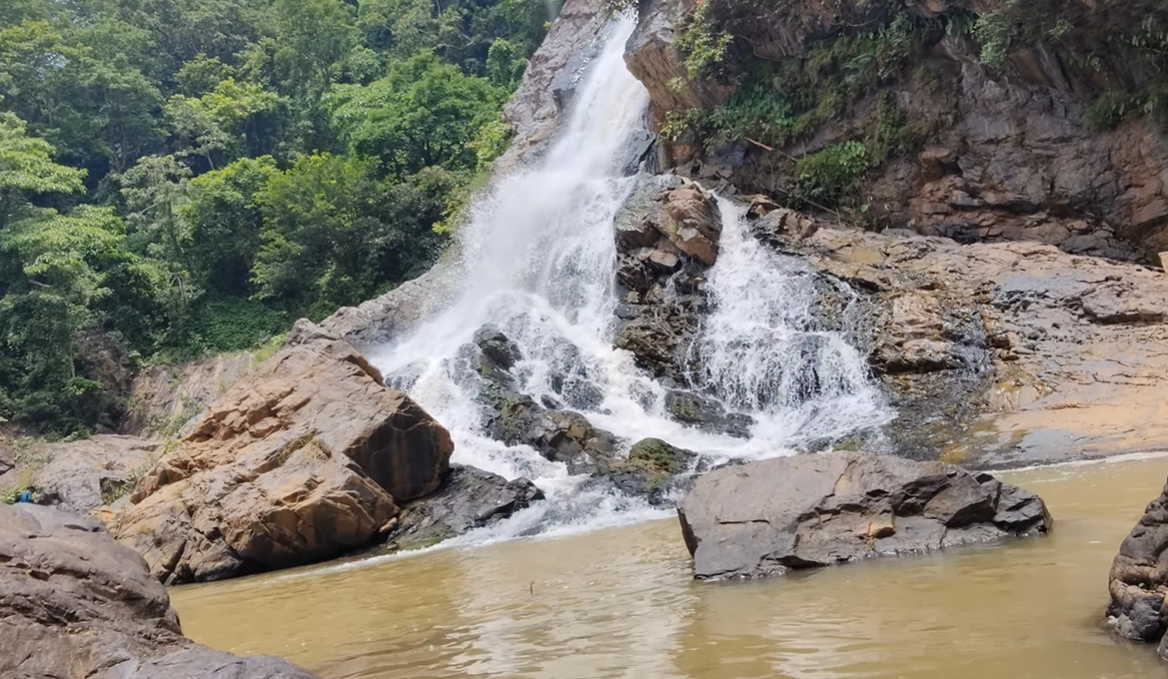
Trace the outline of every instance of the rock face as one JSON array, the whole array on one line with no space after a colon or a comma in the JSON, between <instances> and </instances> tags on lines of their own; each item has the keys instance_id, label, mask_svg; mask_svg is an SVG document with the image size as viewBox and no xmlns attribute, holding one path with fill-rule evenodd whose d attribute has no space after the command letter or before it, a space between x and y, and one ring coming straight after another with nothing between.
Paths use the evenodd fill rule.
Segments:
<instances>
[{"instance_id":1,"label":"rock face","mask_svg":"<svg viewBox=\"0 0 1168 679\"><path fill-rule=\"evenodd\" d=\"M134 378L129 397L129 411L119 427L119 432L126 435L167 437L178 433L185 433L184 427L193 421L216 398L255 367L255 360L250 352L220 355L178 366L154 366L141 371Z\"/></svg>"},{"instance_id":2,"label":"rock face","mask_svg":"<svg viewBox=\"0 0 1168 679\"><path fill-rule=\"evenodd\" d=\"M519 88L504 108L504 117L512 126L515 136L509 149L494 165L493 172L506 172L543 151L558 128L574 90L580 80L584 68L599 51L608 17L597 0L567 0L540 47L531 58Z\"/></svg>"},{"instance_id":3,"label":"rock face","mask_svg":"<svg viewBox=\"0 0 1168 679\"><path fill-rule=\"evenodd\" d=\"M160 442L131 436L100 435L74 442L46 444L33 451L33 456L41 456L46 463L34 472L35 484L42 488L42 503L56 506L66 511L84 515L129 494L137 479L154 460Z\"/></svg>"},{"instance_id":4,"label":"rock face","mask_svg":"<svg viewBox=\"0 0 1168 679\"><path fill-rule=\"evenodd\" d=\"M1013 466L1168 447L1168 407L1161 396L1168 387L1168 358L1158 348L1168 340L1168 275L1139 266L1068 254L1052 246L1026 242L962 245L944 238L924 238L908 232L873 233L819 225L805 239L794 233L759 232L783 251L800 255L821 274L847 283L862 295L870 314L860 321L855 343L870 350L872 364L901 416L889 429L901 453L924 459L943 453L947 459L980 466Z\"/></svg>"},{"instance_id":5,"label":"rock face","mask_svg":"<svg viewBox=\"0 0 1168 679\"><path fill-rule=\"evenodd\" d=\"M713 196L695 183L670 175L644 176L618 214L615 223L615 237L618 254L618 280L623 288L624 302L616 311L622 323L615 340L615 345L632 353L639 366L657 375L677 381L685 371L685 351L697 326L697 317L707 306L703 288L705 271L716 261L722 224L717 203Z\"/></svg>"},{"instance_id":6,"label":"rock face","mask_svg":"<svg viewBox=\"0 0 1168 679\"><path fill-rule=\"evenodd\" d=\"M1161 57L1139 47L1146 25L1162 25L1165 15L1162 5L1096 0L1053 4L1012 14L1017 5L999 0L931 0L927 1L857 0L810 4L797 0L778 0L765 6L733 1L652 0L641 3L640 29L628 45L628 66L650 91L654 121L693 110L712 111L725 102L742 74L765 73L752 97L773 88L787 102L807 100L783 115L800 119L794 130L760 143L747 132L705 154L702 142L715 139L686 137L662 143L664 168L723 178L743 192L785 197L800 187L792 160L848 140L864 142L879 164L850 193L879 225L914 229L925 235L950 237L965 242L1032 240L1054 245L1070 253L1143 261L1148 253L1168 249L1168 136L1158 121L1125 108L1131 97L1148 84L1142 70ZM714 36L724 31L735 39L718 70L728 77L692 77L672 41L698 6L708 10L702 19ZM908 24L921 48L869 71L850 59L846 40L857 35L853 27L892 32ZM1005 51L998 63L985 63L986 46L954 27L977 13L993 13L1019 31L998 47ZM872 140L893 133L902 143L888 150ZM802 80L779 81L792 73L805 73L806 89L792 93ZM840 60L818 74L809 70L832 59ZM846 79L863 79L865 87L849 89Z\"/></svg>"},{"instance_id":7,"label":"rock face","mask_svg":"<svg viewBox=\"0 0 1168 679\"><path fill-rule=\"evenodd\" d=\"M1123 542L1111 568L1109 579L1110 604L1107 610L1109 624L1116 633L1125 638L1143 642L1159 643L1159 656L1168 662L1168 611L1165 607L1165 596L1168 591L1168 485L1160 496L1148 505L1144 515Z\"/></svg>"},{"instance_id":8,"label":"rock face","mask_svg":"<svg viewBox=\"0 0 1168 679\"><path fill-rule=\"evenodd\" d=\"M52 509L33 505L0 506L0 649L0 676L12 679L166 679L176 677L220 677L235 679L312 679L313 675L285 661L271 657L241 658L200 646L185 639L164 587L152 576L141 556L115 542L97 523Z\"/></svg>"},{"instance_id":9,"label":"rock face","mask_svg":"<svg viewBox=\"0 0 1168 679\"><path fill-rule=\"evenodd\" d=\"M1052 521L1040 497L984 474L973 474L955 466L937 462L918 463L900 458L852 452L838 452L780 458L717 469L698 479L678 510L684 539L694 559L695 578L712 579L777 575L795 569L823 566L877 556L919 552L957 545L1047 532Z\"/></svg>"},{"instance_id":10,"label":"rock face","mask_svg":"<svg viewBox=\"0 0 1168 679\"><path fill-rule=\"evenodd\" d=\"M406 396L385 387L381 376L353 347L303 320L298 323L284 348L211 405L209 411L183 440L141 479L131 497L132 505L117 520L112 531L119 540L143 554L155 576L167 583L213 580L251 572L282 568L326 559L371 542L398 511L397 504L422 497L438 489L453 449L449 434Z\"/></svg>"},{"instance_id":11,"label":"rock face","mask_svg":"<svg viewBox=\"0 0 1168 679\"><path fill-rule=\"evenodd\" d=\"M470 466L454 465L436 493L404 506L390 537L390 544L399 549L425 547L476 529L490 526L544 498L543 492L528 480L521 478L509 481L502 477Z\"/></svg>"}]
</instances>

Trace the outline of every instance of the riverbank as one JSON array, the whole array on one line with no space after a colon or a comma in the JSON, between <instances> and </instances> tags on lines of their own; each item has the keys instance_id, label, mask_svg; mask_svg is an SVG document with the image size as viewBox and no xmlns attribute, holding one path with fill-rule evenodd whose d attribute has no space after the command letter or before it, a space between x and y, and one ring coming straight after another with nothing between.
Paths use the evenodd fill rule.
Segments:
<instances>
[{"instance_id":1,"label":"riverbank","mask_svg":"<svg viewBox=\"0 0 1168 679\"><path fill-rule=\"evenodd\" d=\"M1140 679L1164 674L1153 649L1117 641L1101 628L1108 570L1118 545L1162 485L1168 463L1164 456L1129 456L1088 464L1079 463L1009 472L1001 478L1043 495L1056 519L1055 531L1045 538L954 550L916 558L884 559L757 582L705 583L692 581L689 559L675 521L664 520L552 539L526 539L478 547L442 549L338 569L331 565L170 591L187 631L195 640L240 654L273 652L325 677L587 677L828 677L981 678L992 672L1013 678Z\"/></svg>"}]
</instances>

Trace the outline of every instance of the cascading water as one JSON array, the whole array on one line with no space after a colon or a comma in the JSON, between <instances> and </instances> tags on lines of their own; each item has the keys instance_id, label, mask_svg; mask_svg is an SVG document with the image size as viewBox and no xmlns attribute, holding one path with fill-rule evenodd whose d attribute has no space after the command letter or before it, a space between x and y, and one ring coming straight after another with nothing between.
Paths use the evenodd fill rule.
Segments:
<instances>
[{"instance_id":1,"label":"cascading water","mask_svg":"<svg viewBox=\"0 0 1168 679\"><path fill-rule=\"evenodd\" d=\"M737 439L688 428L665 417L665 389L634 366L631 354L613 348L616 320L614 219L637 179L621 175L627 149L648 104L647 90L624 68L623 47L635 26L631 18L615 22L605 48L593 63L573 102L574 112L542 162L504 177L473 203L472 218L460 234L459 288L445 309L370 356L393 385L403 388L453 434L456 461L512 478L525 476L543 488L548 498L474 540L571 531L638 520L660 513L642 501L591 486L527 446L506 446L484 434L482 408L476 401L477 387L459 353L481 326L490 322L518 345L522 358L513 369L522 392L535 398L554 397L567 379L597 396L582 410L592 423L632 442L651 435L712 457L764 457L785 454L798 442L841 435L882 424L891 416L868 379L862 358L838 333L816 331L810 308L815 294L799 261L770 253L749 235L740 206L719 198L723 222L721 253L708 278L713 307L694 346L704 368L692 377L693 385L756 417L750 440Z\"/></svg>"}]
</instances>

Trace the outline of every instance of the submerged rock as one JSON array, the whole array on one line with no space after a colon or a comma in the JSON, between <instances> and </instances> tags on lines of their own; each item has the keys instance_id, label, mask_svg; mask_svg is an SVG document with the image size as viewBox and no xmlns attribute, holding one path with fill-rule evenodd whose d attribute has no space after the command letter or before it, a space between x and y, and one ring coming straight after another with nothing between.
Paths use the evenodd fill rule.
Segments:
<instances>
[{"instance_id":1,"label":"submerged rock","mask_svg":"<svg viewBox=\"0 0 1168 679\"><path fill-rule=\"evenodd\" d=\"M1131 640L1159 643L1159 656L1168 662L1168 612L1165 608L1165 596L1168 591L1168 485L1161 495L1148 505L1143 516L1123 542L1112 566L1109 577L1110 604L1107 610L1109 624L1118 635Z\"/></svg>"},{"instance_id":2,"label":"submerged rock","mask_svg":"<svg viewBox=\"0 0 1168 679\"><path fill-rule=\"evenodd\" d=\"M386 388L379 372L354 348L306 322L298 323L286 347L213 403L208 413L177 446L141 479L131 497L132 505L113 523L113 535L145 557L154 575L168 584L211 580L325 560L372 542L398 509L396 504L425 496L438 488L454 446L447 431L405 395Z\"/></svg>"},{"instance_id":3,"label":"submerged rock","mask_svg":"<svg viewBox=\"0 0 1168 679\"><path fill-rule=\"evenodd\" d=\"M182 637L180 623L164 588L152 575L142 557L117 543L95 522L50 508L27 505L0 506L0 650L0 676L13 679L167 679L175 677L241 679L313 679L313 675L283 660L267 656L242 658L198 645Z\"/></svg>"},{"instance_id":4,"label":"submerged rock","mask_svg":"<svg viewBox=\"0 0 1168 679\"><path fill-rule=\"evenodd\" d=\"M683 536L694 561L695 578L715 579L777 575L792 569L818 567L878 556L920 552L969 543L1043 533L1050 529L1052 521L1042 500L1034 494L1000 482L986 474L974 474L953 465L937 462L921 462L857 452L835 452L773 459L717 469L698 479L678 510Z\"/></svg>"},{"instance_id":5,"label":"submerged rock","mask_svg":"<svg viewBox=\"0 0 1168 679\"><path fill-rule=\"evenodd\" d=\"M453 465L436 493L404 506L390 537L390 545L399 549L421 548L464 534L472 530L492 525L544 498L543 492L528 480L521 478L509 481L498 475L469 466Z\"/></svg>"}]
</instances>

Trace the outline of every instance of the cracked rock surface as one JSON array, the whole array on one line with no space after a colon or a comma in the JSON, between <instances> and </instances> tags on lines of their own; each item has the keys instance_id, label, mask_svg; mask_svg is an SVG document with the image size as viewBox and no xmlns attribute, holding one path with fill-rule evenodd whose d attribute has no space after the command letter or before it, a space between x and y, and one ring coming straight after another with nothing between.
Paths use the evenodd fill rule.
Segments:
<instances>
[{"instance_id":1,"label":"cracked rock surface","mask_svg":"<svg viewBox=\"0 0 1168 679\"><path fill-rule=\"evenodd\" d=\"M783 574L789 570L830 565L872 557L920 552L959 545L1048 532L1053 522L1042 500L1030 492L940 461L921 462L860 452L835 452L778 458L717 469L698 479L678 509L684 540L694 559L694 572L697 579L749 578Z\"/></svg>"}]
</instances>

